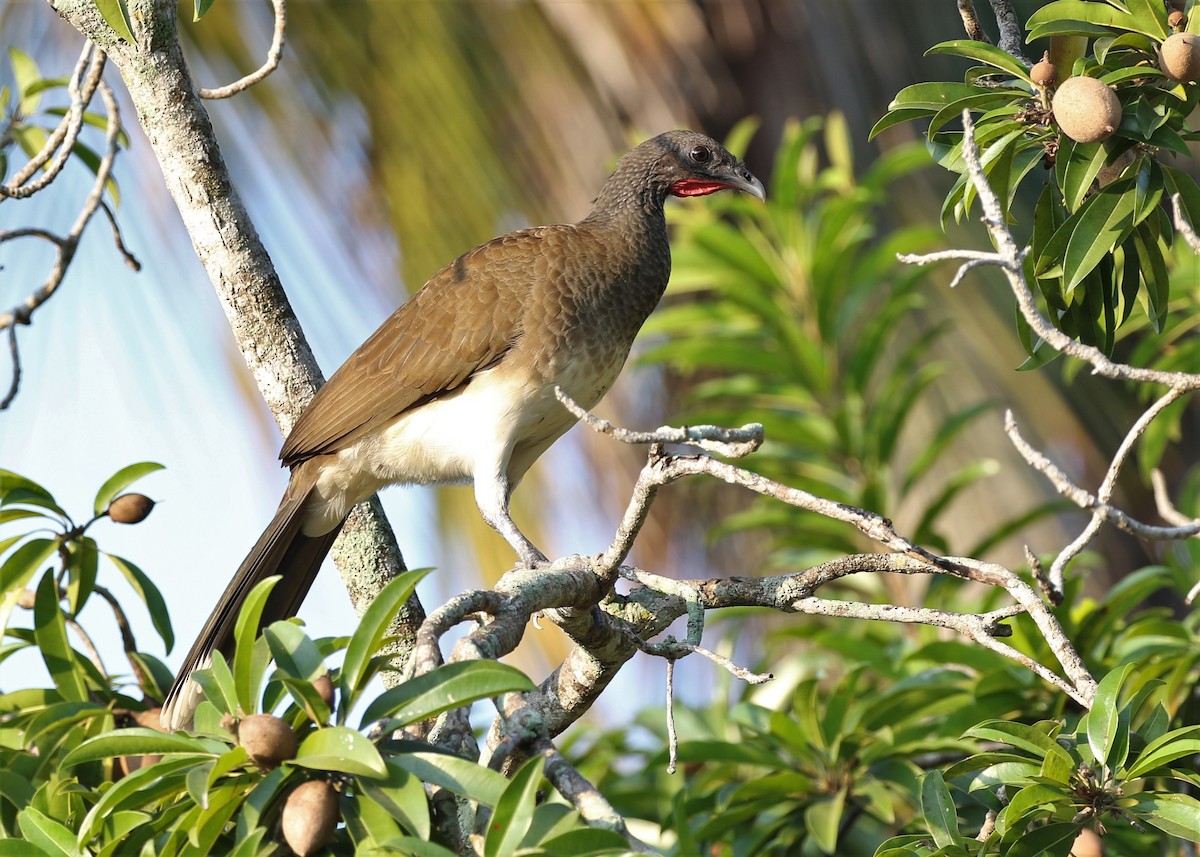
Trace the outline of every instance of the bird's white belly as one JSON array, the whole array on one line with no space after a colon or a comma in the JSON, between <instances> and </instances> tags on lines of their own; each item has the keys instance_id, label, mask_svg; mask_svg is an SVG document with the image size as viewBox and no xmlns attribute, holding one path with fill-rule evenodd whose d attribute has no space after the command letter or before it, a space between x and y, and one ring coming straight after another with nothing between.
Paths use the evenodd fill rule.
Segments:
<instances>
[{"instance_id":1,"label":"bird's white belly","mask_svg":"<svg viewBox=\"0 0 1200 857\"><path fill-rule=\"evenodd\" d=\"M338 452L322 467L310 504L305 533L313 536L337 526L351 507L390 484L452 484L472 481L478 475L506 474L512 482L520 479L531 460L517 473L507 472L514 445L538 439L541 453L575 421L539 380L526 373L515 374L510 369L501 374L492 369L479 374L456 393L433 400L396 418L389 426Z\"/></svg>"}]
</instances>

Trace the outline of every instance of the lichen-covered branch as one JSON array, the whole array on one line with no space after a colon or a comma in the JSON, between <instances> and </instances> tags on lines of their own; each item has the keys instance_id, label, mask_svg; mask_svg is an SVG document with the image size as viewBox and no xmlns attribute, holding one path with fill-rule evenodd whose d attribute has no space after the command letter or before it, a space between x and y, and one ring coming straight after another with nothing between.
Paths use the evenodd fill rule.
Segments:
<instances>
[{"instance_id":1,"label":"lichen-covered branch","mask_svg":"<svg viewBox=\"0 0 1200 857\"><path fill-rule=\"evenodd\" d=\"M119 70L195 250L211 280L243 356L272 414L285 435L324 380L288 301L271 260L230 177L209 117L194 85L178 39L176 6L168 0L128 0L128 8L136 43L121 41L103 20L92 0L49 0L58 14L104 51ZM332 552L357 612L363 612L383 582L404 570L399 548L376 502L355 508ZM423 616L418 600L410 599L392 632L401 637L417 626Z\"/></svg>"},{"instance_id":2,"label":"lichen-covered branch","mask_svg":"<svg viewBox=\"0 0 1200 857\"><path fill-rule=\"evenodd\" d=\"M282 58L287 20L285 0L271 0L274 16L272 41L266 59L261 67L236 81L225 86L214 88L201 88L198 93L202 99L220 99L227 98L244 91L269 76L278 66Z\"/></svg>"}]
</instances>

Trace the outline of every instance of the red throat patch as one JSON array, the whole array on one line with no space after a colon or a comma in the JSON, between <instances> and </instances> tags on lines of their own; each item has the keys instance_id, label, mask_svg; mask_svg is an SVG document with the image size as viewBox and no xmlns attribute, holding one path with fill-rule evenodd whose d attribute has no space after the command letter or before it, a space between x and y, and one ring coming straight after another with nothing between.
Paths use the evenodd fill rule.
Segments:
<instances>
[{"instance_id":1,"label":"red throat patch","mask_svg":"<svg viewBox=\"0 0 1200 857\"><path fill-rule=\"evenodd\" d=\"M729 189L728 185L713 180L693 179L683 179L671 184L670 193L675 196L686 197L707 195L725 189Z\"/></svg>"}]
</instances>

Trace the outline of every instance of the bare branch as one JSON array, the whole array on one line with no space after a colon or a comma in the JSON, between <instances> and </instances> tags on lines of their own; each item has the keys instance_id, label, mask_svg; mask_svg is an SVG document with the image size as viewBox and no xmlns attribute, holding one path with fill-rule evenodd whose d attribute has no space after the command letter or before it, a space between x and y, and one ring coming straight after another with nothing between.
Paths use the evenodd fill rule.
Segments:
<instances>
[{"instance_id":1,"label":"bare branch","mask_svg":"<svg viewBox=\"0 0 1200 857\"><path fill-rule=\"evenodd\" d=\"M1033 64L1022 52L1022 47L1025 41L1023 27L1013 8L1011 0L989 0L996 18L1000 34L997 43L1000 48L1023 63L1027 68Z\"/></svg>"},{"instance_id":2,"label":"bare branch","mask_svg":"<svg viewBox=\"0 0 1200 857\"><path fill-rule=\"evenodd\" d=\"M1181 195L1177 193L1171 197L1174 218L1176 229L1185 240L1194 253L1200 254L1200 237L1196 233L1192 225L1188 221L1183 212Z\"/></svg>"},{"instance_id":3,"label":"bare branch","mask_svg":"<svg viewBox=\"0 0 1200 857\"><path fill-rule=\"evenodd\" d=\"M974 139L974 124L968 110L963 110L964 133L963 150L969 174L977 192L985 223L998 251L991 257L1005 274L1022 315L1033 330L1051 348L1065 355L1084 361L1093 367L1093 374L1115 379L1156 384L1190 390L1200 389L1200 374L1160 371L1114 362L1097 348L1077 342L1053 326L1038 309L1036 300L1023 274L1022 261L1027 251L1019 248L1008 228L998 199L988 184L980 162L979 151ZM975 251L943 251L936 254L907 255L898 257L904 262L921 264L953 258L977 262L987 257Z\"/></svg>"},{"instance_id":4,"label":"bare branch","mask_svg":"<svg viewBox=\"0 0 1200 857\"><path fill-rule=\"evenodd\" d=\"M665 713L668 743L668 761L667 770L668 774L674 774L677 769L678 739L674 716L674 677L675 659L668 658L666 662L665 694Z\"/></svg>"},{"instance_id":5,"label":"bare branch","mask_svg":"<svg viewBox=\"0 0 1200 857\"><path fill-rule=\"evenodd\" d=\"M286 26L286 11L285 0L271 0L274 13L274 23L272 41L264 64L257 70L226 86L215 88L200 88L198 93L201 99L223 99L244 91L269 76L278 66L281 60Z\"/></svg>"},{"instance_id":6,"label":"bare branch","mask_svg":"<svg viewBox=\"0 0 1200 857\"><path fill-rule=\"evenodd\" d=\"M106 59L105 53L87 40L68 84L70 103L68 110L39 152L32 157L8 182L0 186L0 197L19 199L31 196L51 184L61 171L72 152L84 122L84 112L100 83ZM44 173L37 179L31 181L32 177L44 167ZM86 67L87 73L81 84L80 79Z\"/></svg>"},{"instance_id":7,"label":"bare branch","mask_svg":"<svg viewBox=\"0 0 1200 857\"><path fill-rule=\"evenodd\" d=\"M1157 511L1162 518L1169 523L1176 526L1186 526L1192 523L1193 519L1182 513L1176 508L1168 495L1165 478L1161 470L1155 468L1151 473L1151 480Z\"/></svg>"},{"instance_id":8,"label":"bare branch","mask_svg":"<svg viewBox=\"0 0 1200 857\"><path fill-rule=\"evenodd\" d=\"M991 40L980 24L972 0L958 0L957 4L966 34L972 40L991 43Z\"/></svg>"},{"instance_id":9,"label":"bare branch","mask_svg":"<svg viewBox=\"0 0 1200 857\"><path fill-rule=\"evenodd\" d=\"M763 442L764 433L762 424L753 423L734 429L709 425L678 427L663 426L651 432L637 432L618 427L607 421L594 416L568 396L561 388L555 385L555 395L568 410L592 429L627 444L686 444L727 457L740 458L757 450Z\"/></svg>"},{"instance_id":10,"label":"bare branch","mask_svg":"<svg viewBox=\"0 0 1200 857\"><path fill-rule=\"evenodd\" d=\"M8 329L8 339L12 371L12 375L9 389L0 403L0 410L7 409L15 397L19 389L22 373L16 330L16 324L11 324Z\"/></svg>"},{"instance_id":11,"label":"bare branch","mask_svg":"<svg viewBox=\"0 0 1200 857\"><path fill-rule=\"evenodd\" d=\"M1087 509L1121 529L1142 538L1159 541L1169 541L1186 539L1200 534L1200 521L1191 521L1187 525L1165 527L1152 525L1141 522L1097 496L1074 484L1068 476L1043 454L1032 447L1020 434L1010 410L1005 413L1005 430L1015 447L1030 466L1047 477L1058 493L1082 509ZM1177 394L1182 391L1170 391Z\"/></svg>"}]
</instances>

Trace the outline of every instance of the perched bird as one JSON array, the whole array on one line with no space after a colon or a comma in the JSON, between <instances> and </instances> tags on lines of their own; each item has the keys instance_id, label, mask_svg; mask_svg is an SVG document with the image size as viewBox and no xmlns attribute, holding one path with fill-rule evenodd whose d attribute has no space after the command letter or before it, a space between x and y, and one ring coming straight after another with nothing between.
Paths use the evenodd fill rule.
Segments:
<instances>
[{"instance_id":1,"label":"perched bird","mask_svg":"<svg viewBox=\"0 0 1200 857\"><path fill-rule=\"evenodd\" d=\"M765 200L764 187L737 158L703 134L681 130L660 135L627 152L602 188L589 214L577 224L531 228L509 233L473 249L439 272L381 325L316 394L287 437L279 457L292 474L277 513L237 571L185 659L164 707L163 719L170 729L186 726L200 697L190 673L209 664L213 650L228 651L238 611L251 588L270 575L283 575L266 602L263 625L295 615L350 508L386 485L472 483L483 519L507 541L527 567L547 560L516 526L508 512L510 493L535 460L577 420L554 397L556 384L583 407L592 407L616 381L636 334L667 288L671 262L663 204L669 196L697 196L733 188Z\"/></svg>"}]
</instances>

